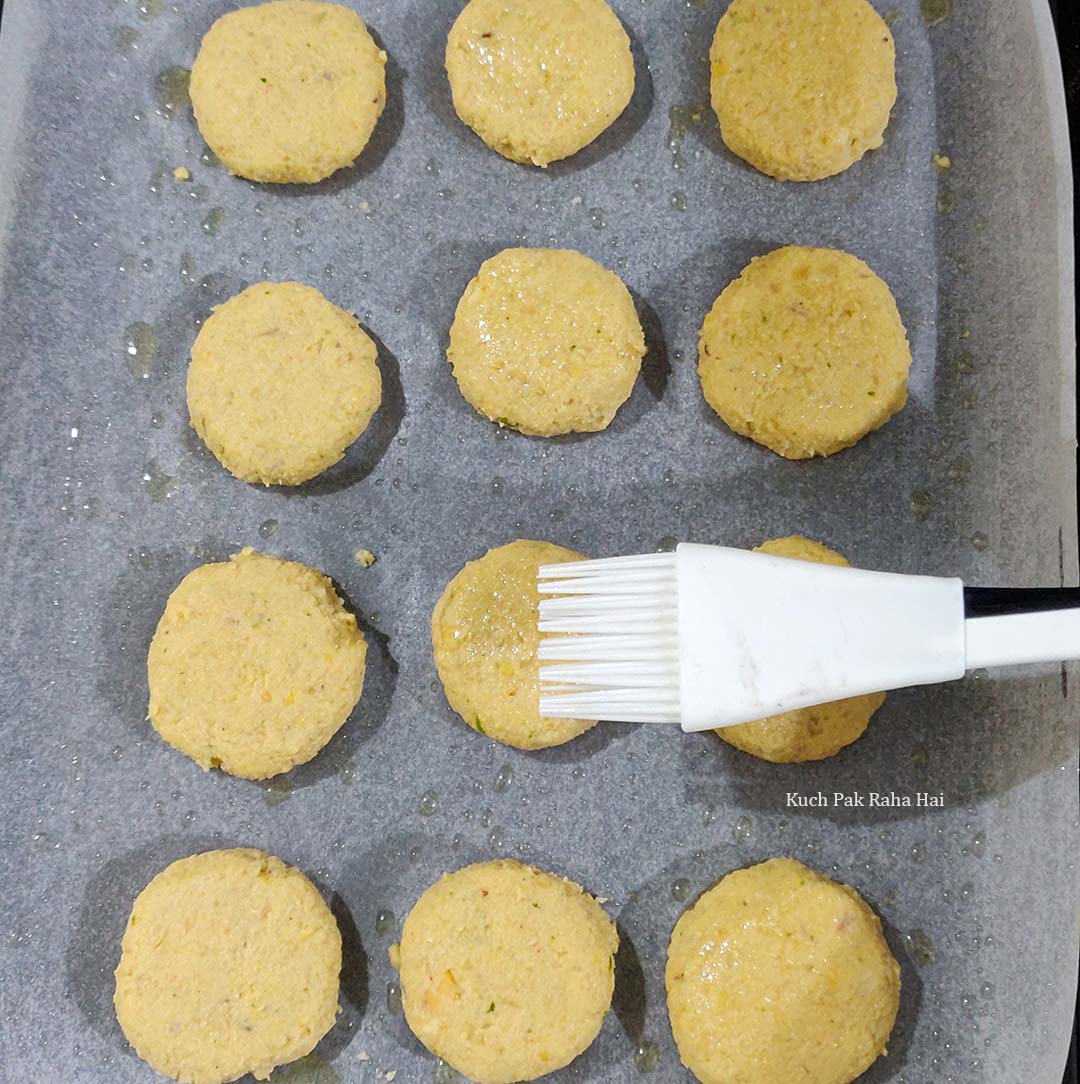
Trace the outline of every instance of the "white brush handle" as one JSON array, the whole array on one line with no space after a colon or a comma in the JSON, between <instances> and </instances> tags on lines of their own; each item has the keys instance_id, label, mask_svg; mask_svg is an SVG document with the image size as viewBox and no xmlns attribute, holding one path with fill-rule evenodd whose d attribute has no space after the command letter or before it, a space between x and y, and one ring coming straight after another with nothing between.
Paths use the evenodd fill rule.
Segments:
<instances>
[{"instance_id":1,"label":"white brush handle","mask_svg":"<svg viewBox=\"0 0 1080 1084\"><path fill-rule=\"evenodd\" d=\"M969 618L965 622L965 652L967 669L1080 659L1080 607L1036 612L1028 612Z\"/></svg>"},{"instance_id":2,"label":"white brush handle","mask_svg":"<svg viewBox=\"0 0 1080 1084\"><path fill-rule=\"evenodd\" d=\"M724 547L683 544L677 546L678 619L680 662L681 726L689 732L726 726L832 700L907 686L955 680L965 673L964 595L961 580L885 573L819 564Z\"/></svg>"},{"instance_id":3,"label":"white brush handle","mask_svg":"<svg viewBox=\"0 0 1080 1084\"><path fill-rule=\"evenodd\" d=\"M1080 658L1080 602L1074 589L1033 592L967 589L959 579L894 574L810 563L720 547L683 544L676 549L677 563L680 718L685 732L711 729L856 695L958 679L972 668Z\"/></svg>"}]
</instances>

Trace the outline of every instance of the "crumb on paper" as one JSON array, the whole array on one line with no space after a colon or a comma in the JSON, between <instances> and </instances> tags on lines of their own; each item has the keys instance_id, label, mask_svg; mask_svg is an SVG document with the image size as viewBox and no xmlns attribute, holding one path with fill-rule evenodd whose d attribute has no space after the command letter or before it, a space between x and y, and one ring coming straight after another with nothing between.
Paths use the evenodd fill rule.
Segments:
<instances>
[{"instance_id":1,"label":"crumb on paper","mask_svg":"<svg viewBox=\"0 0 1080 1084\"><path fill-rule=\"evenodd\" d=\"M936 153L932 156L934 164L940 169L945 170L950 169L952 164L949 156L938 153Z\"/></svg>"},{"instance_id":2,"label":"crumb on paper","mask_svg":"<svg viewBox=\"0 0 1080 1084\"><path fill-rule=\"evenodd\" d=\"M176 181L181 182L191 181L191 173L185 166L179 166L174 169L173 174Z\"/></svg>"},{"instance_id":3,"label":"crumb on paper","mask_svg":"<svg viewBox=\"0 0 1080 1084\"><path fill-rule=\"evenodd\" d=\"M580 205L583 201L582 197L580 195L572 197L570 202L574 206Z\"/></svg>"},{"instance_id":4,"label":"crumb on paper","mask_svg":"<svg viewBox=\"0 0 1080 1084\"><path fill-rule=\"evenodd\" d=\"M370 1056L366 1050L362 1049L357 1055L357 1060L364 1062L370 1060Z\"/></svg>"},{"instance_id":5,"label":"crumb on paper","mask_svg":"<svg viewBox=\"0 0 1080 1084\"><path fill-rule=\"evenodd\" d=\"M356 551L354 556L357 563L365 568L369 568L376 562L377 558L373 552L363 548Z\"/></svg>"},{"instance_id":6,"label":"crumb on paper","mask_svg":"<svg viewBox=\"0 0 1080 1084\"><path fill-rule=\"evenodd\" d=\"M356 206L361 213L366 215L371 213L371 206L367 200L360 200Z\"/></svg>"},{"instance_id":7,"label":"crumb on paper","mask_svg":"<svg viewBox=\"0 0 1080 1084\"><path fill-rule=\"evenodd\" d=\"M961 333L961 339L969 339L971 335L970 329L964 328Z\"/></svg>"},{"instance_id":8,"label":"crumb on paper","mask_svg":"<svg viewBox=\"0 0 1080 1084\"><path fill-rule=\"evenodd\" d=\"M396 1078L397 1072L396 1070L392 1070L385 1073L384 1079L388 1082L392 1082Z\"/></svg>"}]
</instances>

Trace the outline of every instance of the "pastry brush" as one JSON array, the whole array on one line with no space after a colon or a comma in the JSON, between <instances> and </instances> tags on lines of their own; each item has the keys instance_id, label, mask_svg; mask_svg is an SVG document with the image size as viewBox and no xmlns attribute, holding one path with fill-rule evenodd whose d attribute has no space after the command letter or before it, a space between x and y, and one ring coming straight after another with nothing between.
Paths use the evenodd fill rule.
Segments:
<instances>
[{"instance_id":1,"label":"pastry brush","mask_svg":"<svg viewBox=\"0 0 1080 1084\"><path fill-rule=\"evenodd\" d=\"M680 543L674 552L546 565L538 570L541 716L680 724L688 732L737 724L794 709L873 692L958 679L973 668L1080 659L1080 588L1012 589L965 587L960 579L898 574L827 565L724 547Z\"/></svg>"}]
</instances>

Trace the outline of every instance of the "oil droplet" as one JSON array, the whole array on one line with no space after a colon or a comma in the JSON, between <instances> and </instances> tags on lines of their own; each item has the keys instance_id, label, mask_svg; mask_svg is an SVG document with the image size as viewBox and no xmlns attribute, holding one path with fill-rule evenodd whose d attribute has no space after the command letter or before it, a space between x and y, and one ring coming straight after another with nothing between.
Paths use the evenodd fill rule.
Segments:
<instances>
[{"instance_id":1,"label":"oil droplet","mask_svg":"<svg viewBox=\"0 0 1080 1084\"><path fill-rule=\"evenodd\" d=\"M160 16L165 9L166 0L139 0L137 7L137 11L143 18L150 19L154 19Z\"/></svg>"},{"instance_id":2,"label":"oil droplet","mask_svg":"<svg viewBox=\"0 0 1080 1084\"><path fill-rule=\"evenodd\" d=\"M702 816L703 824L708 826L716 822L717 814L715 807L711 806L706 806L703 810Z\"/></svg>"},{"instance_id":3,"label":"oil droplet","mask_svg":"<svg viewBox=\"0 0 1080 1084\"><path fill-rule=\"evenodd\" d=\"M413 846L408 853L408 859L411 864L416 864L420 859L422 855L422 849L418 846Z\"/></svg>"},{"instance_id":4,"label":"oil droplet","mask_svg":"<svg viewBox=\"0 0 1080 1084\"><path fill-rule=\"evenodd\" d=\"M986 851L986 836L984 832L978 832L975 836L972 842L971 851L974 856L979 858L983 857Z\"/></svg>"},{"instance_id":5,"label":"oil droplet","mask_svg":"<svg viewBox=\"0 0 1080 1084\"><path fill-rule=\"evenodd\" d=\"M194 266L192 256L186 252L181 255L179 274L181 279L185 284L189 285L193 284L195 276Z\"/></svg>"},{"instance_id":6,"label":"oil droplet","mask_svg":"<svg viewBox=\"0 0 1080 1084\"><path fill-rule=\"evenodd\" d=\"M677 544L677 540L674 536L668 535L659 539L656 544L656 548L657 552L673 552L676 548Z\"/></svg>"},{"instance_id":7,"label":"oil droplet","mask_svg":"<svg viewBox=\"0 0 1080 1084\"><path fill-rule=\"evenodd\" d=\"M449 1065L441 1059L437 1059L432 1078L433 1084L459 1084L463 1079L459 1073Z\"/></svg>"},{"instance_id":8,"label":"oil droplet","mask_svg":"<svg viewBox=\"0 0 1080 1084\"><path fill-rule=\"evenodd\" d=\"M646 186L644 179L640 178L634 178L632 182L632 188L636 193L640 193L644 191Z\"/></svg>"},{"instance_id":9,"label":"oil droplet","mask_svg":"<svg viewBox=\"0 0 1080 1084\"><path fill-rule=\"evenodd\" d=\"M988 536L982 532L976 532L971 537L971 543L977 551L982 552L986 550L989 544Z\"/></svg>"},{"instance_id":10,"label":"oil droplet","mask_svg":"<svg viewBox=\"0 0 1080 1084\"><path fill-rule=\"evenodd\" d=\"M293 783L282 775L272 779L263 786L263 792L264 800L269 807L273 808L278 806L289 799L293 792Z\"/></svg>"},{"instance_id":11,"label":"oil droplet","mask_svg":"<svg viewBox=\"0 0 1080 1084\"><path fill-rule=\"evenodd\" d=\"M507 484L505 479L499 476L494 476L491 481L491 491L495 496L500 496L505 492Z\"/></svg>"},{"instance_id":12,"label":"oil droplet","mask_svg":"<svg viewBox=\"0 0 1080 1084\"><path fill-rule=\"evenodd\" d=\"M396 1016L402 1014L402 1002L400 986L395 982L392 981L387 984L386 991L386 1006L389 1013Z\"/></svg>"},{"instance_id":13,"label":"oil droplet","mask_svg":"<svg viewBox=\"0 0 1080 1084\"><path fill-rule=\"evenodd\" d=\"M669 126L667 138L667 144L672 156L672 165L675 170L682 170L687 166L682 153L684 138L691 128L700 122L705 112L705 106L700 104L675 104L669 110Z\"/></svg>"},{"instance_id":14,"label":"oil droplet","mask_svg":"<svg viewBox=\"0 0 1080 1084\"><path fill-rule=\"evenodd\" d=\"M441 165L435 158L429 158L425 164L424 169L425 173L431 176L438 176L441 171Z\"/></svg>"},{"instance_id":15,"label":"oil droplet","mask_svg":"<svg viewBox=\"0 0 1080 1084\"><path fill-rule=\"evenodd\" d=\"M910 502L912 512L916 521L920 523L925 522L929 516L932 510L933 504L932 496L928 491L919 489L912 492Z\"/></svg>"},{"instance_id":16,"label":"oil droplet","mask_svg":"<svg viewBox=\"0 0 1080 1084\"><path fill-rule=\"evenodd\" d=\"M606 221L604 209L595 207L589 209L587 216L592 227L597 230L603 230Z\"/></svg>"},{"instance_id":17,"label":"oil droplet","mask_svg":"<svg viewBox=\"0 0 1080 1084\"><path fill-rule=\"evenodd\" d=\"M164 189L168 172L167 168L163 165L159 165L155 170L151 176L149 187L150 192L154 194L158 194Z\"/></svg>"},{"instance_id":18,"label":"oil droplet","mask_svg":"<svg viewBox=\"0 0 1080 1084\"><path fill-rule=\"evenodd\" d=\"M220 160L216 154L208 146L204 144L203 148L198 159L205 165L212 168L220 165ZM261 213L257 207L255 213Z\"/></svg>"},{"instance_id":19,"label":"oil droplet","mask_svg":"<svg viewBox=\"0 0 1080 1084\"><path fill-rule=\"evenodd\" d=\"M382 909L377 914L375 920L375 929L378 936L385 937L393 933L396 924L396 920L393 912L388 909Z\"/></svg>"},{"instance_id":20,"label":"oil droplet","mask_svg":"<svg viewBox=\"0 0 1080 1084\"><path fill-rule=\"evenodd\" d=\"M682 212L687 209L688 201L687 195L684 191L678 190L672 194L670 202L672 209L678 212Z\"/></svg>"},{"instance_id":21,"label":"oil droplet","mask_svg":"<svg viewBox=\"0 0 1080 1084\"><path fill-rule=\"evenodd\" d=\"M342 783L346 785L351 785L354 781L356 774L355 765L350 759L342 762L338 770L338 776Z\"/></svg>"},{"instance_id":22,"label":"oil droplet","mask_svg":"<svg viewBox=\"0 0 1080 1084\"><path fill-rule=\"evenodd\" d=\"M514 775L513 768L511 764L505 764L499 770L495 778L494 787L495 792L501 794L505 793L512 784Z\"/></svg>"},{"instance_id":23,"label":"oil droplet","mask_svg":"<svg viewBox=\"0 0 1080 1084\"><path fill-rule=\"evenodd\" d=\"M279 525L277 520L273 519L267 519L259 526L258 531L259 535L264 539L270 539L275 533Z\"/></svg>"},{"instance_id":24,"label":"oil droplet","mask_svg":"<svg viewBox=\"0 0 1080 1084\"><path fill-rule=\"evenodd\" d=\"M496 826L490 831L488 839L489 846L495 849L499 849L503 847L505 843L505 830L500 826Z\"/></svg>"},{"instance_id":25,"label":"oil droplet","mask_svg":"<svg viewBox=\"0 0 1080 1084\"><path fill-rule=\"evenodd\" d=\"M738 818L732 828L732 838L735 843L739 844L749 840L752 833L752 821L750 817L743 815Z\"/></svg>"},{"instance_id":26,"label":"oil droplet","mask_svg":"<svg viewBox=\"0 0 1080 1084\"><path fill-rule=\"evenodd\" d=\"M437 796L435 792L429 789L422 794L417 805L417 811L420 815L425 817L433 815L437 809Z\"/></svg>"},{"instance_id":27,"label":"oil droplet","mask_svg":"<svg viewBox=\"0 0 1080 1084\"><path fill-rule=\"evenodd\" d=\"M170 119L182 110L190 106L190 69L172 65L158 74L155 84L155 95L159 113L167 119Z\"/></svg>"},{"instance_id":28,"label":"oil droplet","mask_svg":"<svg viewBox=\"0 0 1080 1084\"><path fill-rule=\"evenodd\" d=\"M937 200L937 208L940 213L947 214L955 210L957 205L957 201L954 193L944 185L940 185Z\"/></svg>"},{"instance_id":29,"label":"oil droplet","mask_svg":"<svg viewBox=\"0 0 1080 1084\"><path fill-rule=\"evenodd\" d=\"M143 380L148 379L152 372L158 343L157 334L153 326L143 322L136 322L126 328L124 334L124 345L128 368L132 375Z\"/></svg>"},{"instance_id":30,"label":"oil droplet","mask_svg":"<svg viewBox=\"0 0 1080 1084\"><path fill-rule=\"evenodd\" d=\"M125 52L137 50L139 37L139 32L133 29L124 27L118 30L114 36L115 47L117 52Z\"/></svg>"},{"instance_id":31,"label":"oil droplet","mask_svg":"<svg viewBox=\"0 0 1080 1084\"><path fill-rule=\"evenodd\" d=\"M223 208L219 207L213 207L207 214L202 221L202 228L209 236L216 236L220 231L222 225L225 219L225 212Z\"/></svg>"},{"instance_id":32,"label":"oil droplet","mask_svg":"<svg viewBox=\"0 0 1080 1084\"><path fill-rule=\"evenodd\" d=\"M924 744L919 743L912 747L911 756L913 765L918 769L923 769L928 765L929 755L928 747Z\"/></svg>"},{"instance_id":33,"label":"oil droplet","mask_svg":"<svg viewBox=\"0 0 1080 1084\"><path fill-rule=\"evenodd\" d=\"M644 1039L635 1050L634 1059L635 1068L642 1073L651 1073L657 1068L659 1061L659 1050L656 1044Z\"/></svg>"},{"instance_id":34,"label":"oil droplet","mask_svg":"<svg viewBox=\"0 0 1080 1084\"><path fill-rule=\"evenodd\" d=\"M952 0L921 0L920 4L922 16L928 26L933 27L945 21L952 13Z\"/></svg>"},{"instance_id":35,"label":"oil droplet","mask_svg":"<svg viewBox=\"0 0 1080 1084\"><path fill-rule=\"evenodd\" d=\"M673 897L676 901L683 902L689 897L691 886L689 880L682 878L674 880L671 886L671 892Z\"/></svg>"},{"instance_id":36,"label":"oil droplet","mask_svg":"<svg viewBox=\"0 0 1080 1084\"><path fill-rule=\"evenodd\" d=\"M913 929L905 935L905 943L912 958L917 965L921 967L933 963L936 957L935 949L928 935L922 929Z\"/></svg>"},{"instance_id":37,"label":"oil droplet","mask_svg":"<svg viewBox=\"0 0 1080 1084\"><path fill-rule=\"evenodd\" d=\"M911 852L912 861L918 864L924 863L926 858L926 845L922 842L918 842L912 845Z\"/></svg>"},{"instance_id":38,"label":"oil droplet","mask_svg":"<svg viewBox=\"0 0 1080 1084\"><path fill-rule=\"evenodd\" d=\"M155 461L151 461L144 469L141 479L143 485L151 499L155 501L160 501L169 497L174 490L176 479L160 469Z\"/></svg>"}]
</instances>

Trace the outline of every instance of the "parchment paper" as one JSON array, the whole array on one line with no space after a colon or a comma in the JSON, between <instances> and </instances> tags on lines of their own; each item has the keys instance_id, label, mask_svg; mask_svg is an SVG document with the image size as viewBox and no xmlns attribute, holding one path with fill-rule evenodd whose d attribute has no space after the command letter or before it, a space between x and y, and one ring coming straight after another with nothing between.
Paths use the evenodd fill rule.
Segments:
<instances>
[{"instance_id":1,"label":"parchment paper","mask_svg":"<svg viewBox=\"0 0 1080 1084\"><path fill-rule=\"evenodd\" d=\"M724 0L615 0L637 51L637 92L625 116L584 154L541 173L492 154L454 117L440 60L453 0L351 0L389 52L389 107L358 166L313 189L249 186L212 161L177 90L200 36L229 5L223 0L8 0L0 52L2 599L3 603L0 1080L126 1083L153 1079L123 1041L110 1004L119 939L134 894L168 861L213 846L259 846L306 870L333 903L347 944L340 1021L310 1060L274 1079L301 1082L449 1079L398 1016L386 950L416 896L444 870L493 855L515 855L570 876L607 899L623 933L615 1005L596 1043L558 1080L622 1082L656 1046L653 1080L685 1080L666 1022L662 974L669 931L686 902L734 867L786 853L854 885L881 914L904 975L900 1018L888 1052L865 1079L916 1082L1055 1081L1064 1061L1077 958L1077 669L1054 668L893 694L859 743L820 765L780 767L755 761L707 735L607 724L561 749L526 755L470 732L446 706L430 657L429 614L444 583L468 559L517 536L546 538L602 556L690 539L745 545L796 531L828 543L864 566L965 576L971 582L1046 586L1077 580L1067 159L1060 82L1040 0L883 0L897 41L900 94L884 147L838 179L790 186L762 177L725 152L707 102L707 47ZM360 613L373 640L368 684L356 715L316 760L269 787L208 773L163 744L146 724L145 650L168 593L190 568L247 544L325 569ZM712 300L752 255L789 242L843 246L867 260L894 288L915 355L910 405L879 433L825 462L788 463L728 432L704 406L694 369L697 329ZM189 346L209 307L261 277L308 281L357 314L380 342L387 399L372 429L333 474L293 492L245 486L224 472L186 427L184 379ZM652 349L642 381L607 433L543 442L496 430L461 400L442 353L455 301L483 258L510 244L573 246L618 271L638 298ZM938 795L944 807L785 808L789 793ZM368 570L352 557L363 546L379 556Z\"/></svg>"}]
</instances>

